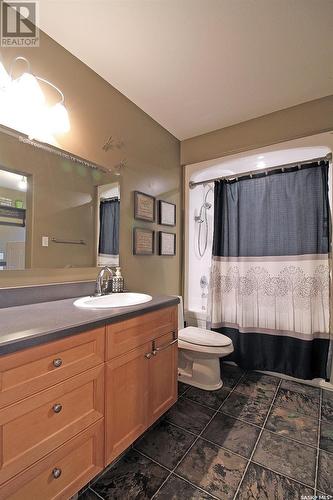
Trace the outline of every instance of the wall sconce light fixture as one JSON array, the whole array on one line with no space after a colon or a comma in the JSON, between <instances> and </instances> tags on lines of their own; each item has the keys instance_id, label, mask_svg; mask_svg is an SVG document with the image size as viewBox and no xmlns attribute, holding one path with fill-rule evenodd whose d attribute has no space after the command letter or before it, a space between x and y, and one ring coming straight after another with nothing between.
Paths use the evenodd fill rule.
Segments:
<instances>
[{"instance_id":1,"label":"wall sconce light fixture","mask_svg":"<svg viewBox=\"0 0 333 500\"><path fill-rule=\"evenodd\" d=\"M64 96L60 89L46 79L37 76L31 73L30 68L30 62L25 58L20 56L15 58L8 73L0 61L0 123L27 135L30 140L35 139L53 144L55 142L54 135L66 133L70 130L70 125L68 113L64 103ZM40 84L48 86L55 90L60 98L55 104L50 105L47 101ZM12 77L14 65L18 61L24 61L27 66L27 70L22 75L15 79Z\"/></svg>"}]
</instances>

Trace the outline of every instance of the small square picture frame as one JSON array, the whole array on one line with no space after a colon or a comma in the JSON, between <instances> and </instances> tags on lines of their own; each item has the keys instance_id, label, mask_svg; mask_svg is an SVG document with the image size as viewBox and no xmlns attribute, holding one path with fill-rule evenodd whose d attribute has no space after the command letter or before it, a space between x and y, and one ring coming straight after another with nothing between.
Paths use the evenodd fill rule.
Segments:
<instances>
[{"instance_id":1,"label":"small square picture frame","mask_svg":"<svg viewBox=\"0 0 333 500\"><path fill-rule=\"evenodd\" d=\"M159 255L164 256L175 256L176 254L176 234L174 233L167 232L163 231L159 231L158 233L159 249Z\"/></svg>"},{"instance_id":2,"label":"small square picture frame","mask_svg":"<svg viewBox=\"0 0 333 500\"><path fill-rule=\"evenodd\" d=\"M155 231L145 228L141 228L135 227L133 230L133 255L149 256L154 255L155 241Z\"/></svg>"},{"instance_id":3,"label":"small square picture frame","mask_svg":"<svg viewBox=\"0 0 333 500\"><path fill-rule=\"evenodd\" d=\"M176 205L172 203L164 201L165 200L158 200L158 224L168 226L176 226Z\"/></svg>"},{"instance_id":4,"label":"small square picture frame","mask_svg":"<svg viewBox=\"0 0 333 500\"><path fill-rule=\"evenodd\" d=\"M138 191L134 191L134 217L136 220L140 220L148 222L155 222L156 202L156 198L148 194Z\"/></svg>"}]
</instances>

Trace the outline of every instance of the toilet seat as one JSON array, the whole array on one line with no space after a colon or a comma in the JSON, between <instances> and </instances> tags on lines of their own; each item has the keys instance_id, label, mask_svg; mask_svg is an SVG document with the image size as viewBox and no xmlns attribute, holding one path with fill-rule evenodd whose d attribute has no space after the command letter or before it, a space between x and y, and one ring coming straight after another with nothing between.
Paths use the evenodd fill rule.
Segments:
<instances>
[{"instance_id":1,"label":"toilet seat","mask_svg":"<svg viewBox=\"0 0 333 500\"><path fill-rule=\"evenodd\" d=\"M209 348L218 348L230 346L232 342L230 338L222 334L209 330L203 329L196 327L187 327L182 329L178 333L178 338L182 343L189 344L193 345L192 349L195 350L195 346L199 346Z\"/></svg>"}]
</instances>

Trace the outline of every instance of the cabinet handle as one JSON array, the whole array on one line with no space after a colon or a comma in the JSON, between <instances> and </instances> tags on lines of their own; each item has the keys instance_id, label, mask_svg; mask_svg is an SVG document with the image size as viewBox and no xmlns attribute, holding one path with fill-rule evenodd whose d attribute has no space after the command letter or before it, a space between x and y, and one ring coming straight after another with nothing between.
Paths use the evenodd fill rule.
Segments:
<instances>
[{"instance_id":1,"label":"cabinet handle","mask_svg":"<svg viewBox=\"0 0 333 500\"><path fill-rule=\"evenodd\" d=\"M53 360L53 365L56 369L57 368L61 366L63 362L61 358L57 358Z\"/></svg>"},{"instance_id":2,"label":"cabinet handle","mask_svg":"<svg viewBox=\"0 0 333 500\"><path fill-rule=\"evenodd\" d=\"M158 353L158 352L162 351L166 349L174 344L178 342L178 338L176 336L176 332L173 332L173 340L169 343L163 346L159 347L155 347L156 342L154 339L153 344L153 349L152 353L155 357Z\"/></svg>"},{"instance_id":3,"label":"cabinet handle","mask_svg":"<svg viewBox=\"0 0 333 500\"><path fill-rule=\"evenodd\" d=\"M62 470L61 469L56 467L56 469L55 467L52 471L52 474L55 479L57 479L61 476L62 472Z\"/></svg>"},{"instance_id":4,"label":"cabinet handle","mask_svg":"<svg viewBox=\"0 0 333 500\"><path fill-rule=\"evenodd\" d=\"M153 353L149 352L150 353L146 353L145 356L146 359L150 359L152 357Z\"/></svg>"},{"instance_id":5,"label":"cabinet handle","mask_svg":"<svg viewBox=\"0 0 333 500\"><path fill-rule=\"evenodd\" d=\"M62 405L59 403L55 403L57 404L54 404L52 408L55 414L56 413L60 413L62 409Z\"/></svg>"}]
</instances>

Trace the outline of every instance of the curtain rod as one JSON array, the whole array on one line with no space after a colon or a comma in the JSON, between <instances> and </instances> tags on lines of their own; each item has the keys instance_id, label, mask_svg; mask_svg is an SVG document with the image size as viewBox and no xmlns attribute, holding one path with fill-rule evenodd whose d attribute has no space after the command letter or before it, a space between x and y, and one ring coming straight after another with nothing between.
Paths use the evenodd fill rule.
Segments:
<instances>
[{"instance_id":1,"label":"curtain rod","mask_svg":"<svg viewBox=\"0 0 333 500\"><path fill-rule=\"evenodd\" d=\"M241 177L254 175L281 169L289 168L297 166L301 166L305 164L313 163L323 161L332 161L332 153L329 153L325 156L308 160L300 161L286 164L272 167L268 167L261 169L243 172L238 175L234 174L227 176L222 176L201 181L196 182L192 181L189 182L189 188L192 189L199 185L203 185L211 183L218 180L229 180L241 178Z\"/></svg>"},{"instance_id":2,"label":"curtain rod","mask_svg":"<svg viewBox=\"0 0 333 500\"><path fill-rule=\"evenodd\" d=\"M113 201L119 201L119 197L117 196L113 196L115 197L102 198L101 196L100 201L100 202Z\"/></svg>"}]
</instances>

